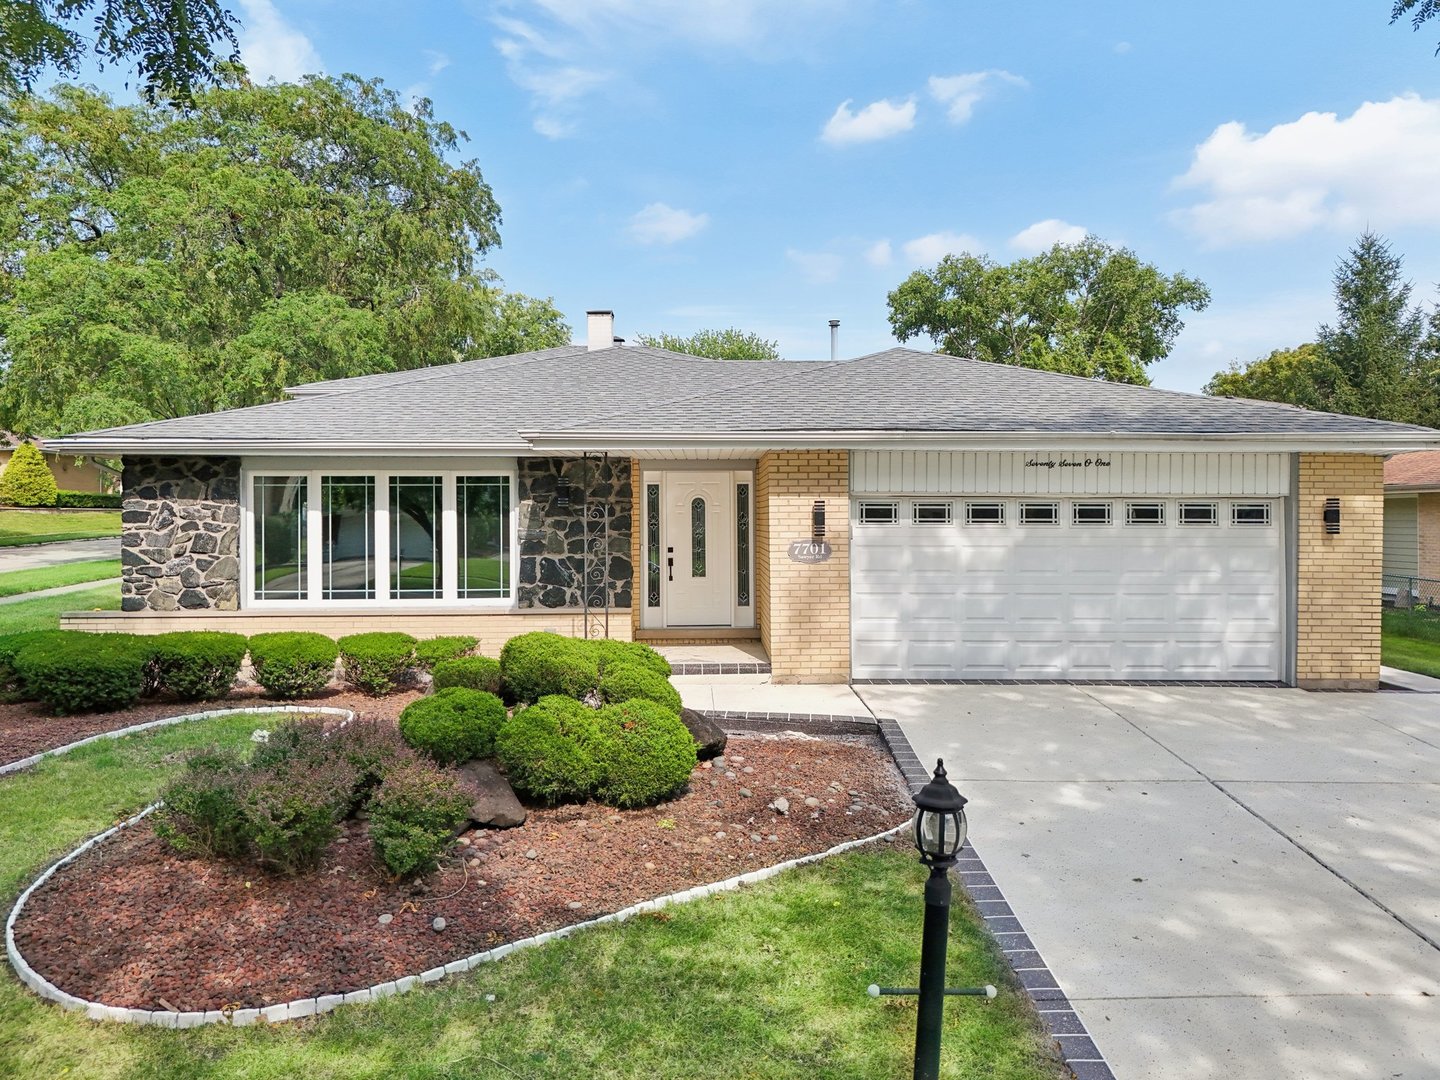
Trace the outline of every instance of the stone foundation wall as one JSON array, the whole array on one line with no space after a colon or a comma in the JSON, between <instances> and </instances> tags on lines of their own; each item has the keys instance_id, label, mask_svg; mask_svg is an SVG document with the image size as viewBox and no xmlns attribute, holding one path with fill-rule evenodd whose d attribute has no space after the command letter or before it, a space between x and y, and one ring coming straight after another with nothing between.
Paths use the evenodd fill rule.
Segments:
<instances>
[{"instance_id":1,"label":"stone foundation wall","mask_svg":"<svg viewBox=\"0 0 1440 1080\"><path fill-rule=\"evenodd\" d=\"M238 608L240 511L239 498L240 460L233 458L138 457L125 459L122 484L122 611L234 610Z\"/></svg>"},{"instance_id":2,"label":"stone foundation wall","mask_svg":"<svg viewBox=\"0 0 1440 1080\"><path fill-rule=\"evenodd\" d=\"M591 608L631 608L633 571L631 534L633 489L631 461L620 457L604 461L567 458L522 458L517 461L520 559L517 599L519 608L567 609L584 607L587 586ZM585 582L587 543L590 550L591 581ZM584 518L588 493L590 518ZM608 520L608 543L604 538Z\"/></svg>"}]
</instances>

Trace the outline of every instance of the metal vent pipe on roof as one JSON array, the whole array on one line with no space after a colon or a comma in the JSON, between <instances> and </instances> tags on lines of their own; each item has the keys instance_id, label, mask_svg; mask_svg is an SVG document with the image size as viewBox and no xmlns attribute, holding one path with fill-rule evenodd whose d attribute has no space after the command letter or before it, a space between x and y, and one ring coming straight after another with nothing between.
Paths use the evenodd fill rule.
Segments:
<instances>
[{"instance_id":1,"label":"metal vent pipe on roof","mask_svg":"<svg viewBox=\"0 0 1440 1080\"><path fill-rule=\"evenodd\" d=\"M838 359L838 329L840 324L840 320L836 319L829 320L830 334L830 358L833 362Z\"/></svg>"}]
</instances>

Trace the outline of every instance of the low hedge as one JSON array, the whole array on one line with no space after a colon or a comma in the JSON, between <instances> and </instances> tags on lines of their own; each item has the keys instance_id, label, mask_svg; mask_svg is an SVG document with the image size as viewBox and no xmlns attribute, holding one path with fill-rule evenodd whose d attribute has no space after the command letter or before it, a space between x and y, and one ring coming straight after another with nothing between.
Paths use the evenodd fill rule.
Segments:
<instances>
[{"instance_id":1,"label":"low hedge","mask_svg":"<svg viewBox=\"0 0 1440 1080\"><path fill-rule=\"evenodd\" d=\"M55 630L26 631L0 636L0 693L19 699L25 699L30 696L25 687L18 671L14 665L14 658L22 648L30 644L46 642L60 642L72 638L84 636L82 632Z\"/></svg>"},{"instance_id":2,"label":"low hedge","mask_svg":"<svg viewBox=\"0 0 1440 1080\"><path fill-rule=\"evenodd\" d=\"M498 696L484 691L455 687L442 690L413 702L402 711L398 723L401 734L410 746L442 764L458 764L475 758L491 756L494 752L496 735L507 718L505 706Z\"/></svg>"},{"instance_id":3,"label":"low hedge","mask_svg":"<svg viewBox=\"0 0 1440 1080\"><path fill-rule=\"evenodd\" d=\"M454 777L429 763L416 760L394 769L375 792L369 804L371 837L378 857L391 873L400 877L413 877L435 869L457 832L469 818L470 800L459 787Z\"/></svg>"},{"instance_id":4,"label":"low hedge","mask_svg":"<svg viewBox=\"0 0 1440 1080\"><path fill-rule=\"evenodd\" d=\"M184 701L210 701L225 697L231 689L247 651L247 641L244 635L214 631L179 631L150 637L151 656L147 672L148 692L167 691Z\"/></svg>"},{"instance_id":5,"label":"low hedge","mask_svg":"<svg viewBox=\"0 0 1440 1080\"><path fill-rule=\"evenodd\" d=\"M621 703L641 698L656 703L678 714L682 708L681 696L666 678L655 670L632 663L618 663L606 668L601 677L599 687L602 698L609 703Z\"/></svg>"},{"instance_id":6,"label":"low hedge","mask_svg":"<svg viewBox=\"0 0 1440 1080\"><path fill-rule=\"evenodd\" d=\"M501 669L498 661L484 656L467 656L436 663L432 673L432 685L437 691L453 687L461 687L500 694L502 686Z\"/></svg>"},{"instance_id":7,"label":"low hedge","mask_svg":"<svg viewBox=\"0 0 1440 1080\"><path fill-rule=\"evenodd\" d=\"M17 650L10 663L26 694L41 702L51 712L58 715L95 711L111 711L131 707L137 702L146 684L146 670L153 652L146 637L127 634L78 634L30 641Z\"/></svg>"},{"instance_id":8,"label":"low hedge","mask_svg":"<svg viewBox=\"0 0 1440 1080\"><path fill-rule=\"evenodd\" d=\"M349 635L339 639L338 647L343 667L343 677L347 684L364 693L375 696L383 695L408 680L416 663L415 654L417 640L410 634L380 631Z\"/></svg>"},{"instance_id":9,"label":"low hedge","mask_svg":"<svg viewBox=\"0 0 1440 1080\"><path fill-rule=\"evenodd\" d=\"M61 508L112 509L122 509L123 496L119 494L70 491L64 489L57 491L55 506Z\"/></svg>"},{"instance_id":10,"label":"low hedge","mask_svg":"<svg viewBox=\"0 0 1440 1080\"><path fill-rule=\"evenodd\" d=\"M331 679L339 652L336 642L322 634L312 632L291 631L257 634L249 638L249 650L256 679L273 697L290 699L314 695L322 691Z\"/></svg>"},{"instance_id":11,"label":"low hedge","mask_svg":"<svg viewBox=\"0 0 1440 1080\"><path fill-rule=\"evenodd\" d=\"M597 712L602 734L596 757L601 775L594 794L600 801L616 807L629 808L652 805L672 796L685 786L697 762L696 744L690 733L674 711L652 701L638 699L604 707Z\"/></svg>"},{"instance_id":12,"label":"low hedge","mask_svg":"<svg viewBox=\"0 0 1440 1080\"><path fill-rule=\"evenodd\" d=\"M414 647L415 665L426 671L432 671L438 663L450 661L466 656L475 648L477 641L476 637L465 635L435 637L419 641Z\"/></svg>"},{"instance_id":13,"label":"low hedge","mask_svg":"<svg viewBox=\"0 0 1440 1080\"><path fill-rule=\"evenodd\" d=\"M597 755L603 735L598 713L570 697L549 695L517 713L501 727L495 742L496 756L515 790L532 798L550 803L582 801L593 794L602 777Z\"/></svg>"},{"instance_id":14,"label":"low hedge","mask_svg":"<svg viewBox=\"0 0 1440 1080\"><path fill-rule=\"evenodd\" d=\"M639 643L571 638L548 632L533 632L510 639L501 650L500 663L506 692L517 702L535 702L546 695L559 694L581 699L598 690L604 673L615 667L628 665L650 670L663 679L671 673L669 663L651 648Z\"/></svg>"}]
</instances>

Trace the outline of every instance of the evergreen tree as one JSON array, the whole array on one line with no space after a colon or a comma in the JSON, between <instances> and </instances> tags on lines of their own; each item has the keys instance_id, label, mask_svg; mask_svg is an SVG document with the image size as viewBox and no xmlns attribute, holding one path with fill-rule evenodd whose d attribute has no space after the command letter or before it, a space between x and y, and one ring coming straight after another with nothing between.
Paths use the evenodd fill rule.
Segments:
<instances>
[{"instance_id":1,"label":"evergreen tree","mask_svg":"<svg viewBox=\"0 0 1440 1080\"><path fill-rule=\"evenodd\" d=\"M9 461L0 476L0 503L26 507L39 507L54 506L57 500L58 486L42 454L32 443L22 442L15 448Z\"/></svg>"}]
</instances>

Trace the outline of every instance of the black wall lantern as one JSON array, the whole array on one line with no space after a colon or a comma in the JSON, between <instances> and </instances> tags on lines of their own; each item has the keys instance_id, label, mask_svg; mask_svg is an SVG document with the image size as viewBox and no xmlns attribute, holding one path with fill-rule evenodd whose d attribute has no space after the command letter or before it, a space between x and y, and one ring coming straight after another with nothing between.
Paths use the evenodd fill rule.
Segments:
<instances>
[{"instance_id":1,"label":"black wall lantern","mask_svg":"<svg viewBox=\"0 0 1440 1080\"><path fill-rule=\"evenodd\" d=\"M822 540L826 535L825 512L825 500L815 500L812 507L812 540Z\"/></svg>"},{"instance_id":2,"label":"black wall lantern","mask_svg":"<svg viewBox=\"0 0 1440 1080\"><path fill-rule=\"evenodd\" d=\"M1324 529L1327 534L1339 534L1341 530L1340 500L1336 498L1326 498L1323 514Z\"/></svg>"}]
</instances>

